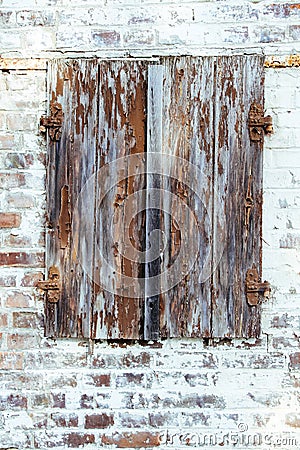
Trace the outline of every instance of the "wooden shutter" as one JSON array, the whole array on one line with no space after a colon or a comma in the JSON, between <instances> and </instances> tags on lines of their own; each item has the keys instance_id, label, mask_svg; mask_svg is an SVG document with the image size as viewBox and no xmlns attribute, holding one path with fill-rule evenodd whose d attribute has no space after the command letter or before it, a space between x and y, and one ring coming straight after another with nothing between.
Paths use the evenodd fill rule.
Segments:
<instances>
[{"instance_id":1,"label":"wooden shutter","mask_svg":"<svg viewBox=\"0 0 300 450\"><path fill-rule=\"evenodd\" d=\"M252 101L263 105L263 58L257 55L223 57L167 57L156 61L58 60L49 63L50 100L61 103L64 115L61 138L57 141L48 140L48 208L47 267L57 267L61 276L61 289L58 303L46 303L46 335L91 337L97 339L158 339L162 337L209 337L258 336L260 331L260 306L248 306L245 294L246 271L254 264L261 272L262 145L262 141L250 142L248 127L248 115ZM144 258L151 246L159 248L159 254L153 259ZM249 194L253 200L253 208L245 210L245 201ZM176 259L181 265L172 272Z\"/></svg>"},{"instance_id":2,"label":"wooden shutter","mask_svg":"<svg viewBox=\"0 0 300 450\"><path fill-rule=\"evenodd\" d=\"M252 103L264 104L264 57L255 55L248 56L222 57L216 58L215 87L215 139L214 162L214 180L215 194L218 198L214 208L214 267L212 279L212 328L211 332L213 336L244 337L258 336L260 332L260 306L248 306L245 294L246 273L254 263L261 275L262 200L262 141L252 142L249 137L248 121L250 108ZM249 194L253 200L253 209L247 214L246 199Z\"/></svg>"}]
</instances>

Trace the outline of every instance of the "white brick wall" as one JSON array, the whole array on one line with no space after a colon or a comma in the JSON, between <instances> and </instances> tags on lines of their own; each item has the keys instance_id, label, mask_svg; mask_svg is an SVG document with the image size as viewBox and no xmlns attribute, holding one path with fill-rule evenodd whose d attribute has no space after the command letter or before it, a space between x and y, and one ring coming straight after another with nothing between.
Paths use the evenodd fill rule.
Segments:
<instances>
[{"instance_id":1,"label":"white brick wall","mask_svg":"<svg viewBox=\"0 0 300 450\"><path fill-rule=\"evenodd\" d=\"M25 259L21 266L0 267L0 448L41 449L52 448L57 449L74 448L99 449L102 444L107 447L181 449L191 446L198 448L283 448L288 450L299 447L300 410L299 405L300 332L299 321L300 281L300 68L266 69L266 110L274 117L274 135L266 138L264 156L264 277L272 283L272 298L263 305L262 336L260 340L236 341L207 346L202 341L190 340L163 341L160 349L135 345L122 348L116 345L96 344L92 355L88 353L88 343L75 340L54 341L43 338L43 302L32 287L43 275L44 265L39 255L44 252L44 204L45 148L38 130L39 118L46 109L46 73L44 60L62 54L111 56L128 54L145 55L188 53L210 54L254 50L275 56L299 52L300 6L297 2L263 1L156 1L42 0L1 0L0 5L0 46L2 58L17 58L13 61L0 60L0 128L0 212L14 214L5 217L6 225L1 231L1 253L30 253L31 259ZM20 57L44 59L20 61Z\"/></svg>"}]
</instances>

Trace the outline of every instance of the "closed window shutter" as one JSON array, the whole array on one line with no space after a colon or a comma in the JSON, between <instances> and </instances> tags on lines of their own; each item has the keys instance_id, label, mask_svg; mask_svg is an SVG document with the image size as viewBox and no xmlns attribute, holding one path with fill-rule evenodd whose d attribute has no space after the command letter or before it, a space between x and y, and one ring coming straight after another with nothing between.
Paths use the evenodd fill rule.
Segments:
<instances>
[{"instance_id":1,"label":"closed window shutter","mask_svg":"<svg viewBox=\"0 0 300 450\"><path fill-rule=\"evenodd\" d=\"M50 101L60 103L64 114L61 137L56 141L48 138L48 201L47 266L56 268L60 272L61 286L57 303L46 302L46 336L80 336L98 339L157 339L167 337L211 337L258 336L260 332L260 306L248 306L245 293L246 271L254 265L261 271L262 145L262 141L250 142L247 119L252 102L263 104L263 57L256 55L222 57L168 57L155 61L54 60L49 63L49 91ZM246 198L251 195L252 208L245 208ZM151 249L156 251L155 258L147 256Z\"/></svg>"}]
</instances>

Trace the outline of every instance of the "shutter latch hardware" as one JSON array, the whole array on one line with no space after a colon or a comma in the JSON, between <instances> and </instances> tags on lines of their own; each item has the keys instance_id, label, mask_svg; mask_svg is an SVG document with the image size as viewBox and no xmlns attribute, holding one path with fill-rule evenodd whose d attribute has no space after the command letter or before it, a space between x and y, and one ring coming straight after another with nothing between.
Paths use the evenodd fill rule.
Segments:
<instances>
[{"instance_id":1,"label":"shutter latch hardware","mask_svg":"<svg viewBox=\"0 0 300 450\"><path fill-rule=\"evenodd\" d=\"M261 282L258 272L254 264L251 269L247 270L246 277L246 295L247 301L249 305L254 306L259 303L259 297L262 296L268 298L270 294L270 285L267 281Z\"/></svg>"},{"instance_id":2,"label":"shutter latch hardware","mask_svg":"<svg viewBox=\"0 0 300 450\"><path fill-rule=\"evenodd\" d=\"M271 134L273 131L272 117L269 115L264 118L264 111L262 106L254 102L252 103L250 108L248 124L249 128L250 138L251 141L262 141L264 134Z\"/></svg>"},{"instance_id":3,"label":"shutter latch hardware","mask_svg":"<svg viewBox=\"0 0 300 450\"><path fill-rule=\"evenodd\" d=\"M49 269L48 280L38 282L36 286L38 288L46 292L46 300L50 303L56 303L59 301L61 285L60 284L60 274L58 268L52 265Z\"/></svg>"},{"instance_id":4,"label":"shutter latch hardware","mask_svg":"<svg viewBox=\"0 0 300 450\"><path fill-rule=\"evenodd\" d=\"M62 126L64 114L63 113L61 104L55 101L51 101L50 106L50 116L48 117L42 116L40 120L40 131L44 134L48 128L50 141L54 142L59 140L61 136Z\"/></svg>"}]
</instances>

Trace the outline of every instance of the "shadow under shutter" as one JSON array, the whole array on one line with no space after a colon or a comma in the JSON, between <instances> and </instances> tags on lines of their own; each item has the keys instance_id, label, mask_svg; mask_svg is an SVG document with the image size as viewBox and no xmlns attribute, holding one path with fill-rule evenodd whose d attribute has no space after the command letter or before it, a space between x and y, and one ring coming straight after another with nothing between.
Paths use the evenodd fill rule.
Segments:
<instances>
[{"instance_id":1,"label":"shadow under shutter","mask_svg":"<svg viewBox=\"0 0 300 450\"><path fill-rule=\"evenodd\" d=\"M64 115L61 138L56 141L48 138L48 201L47 268L55 267L60 273L61 287L57 304L46 301L46 336L80 336L98 339L157 339L167 337L245 337L258 336L260 332L260 306L248 306L245 293L246 272L254 265L261 273L262 146L262 141L250 142L247 118L252 102L263 105L263 57L257 55L219 57L168 57L155 61L56 60L49 63L49 88L51 101L61 103ZM158 251L155 258L147 256L150 249Z\"/></svg>"}]
</instances>

